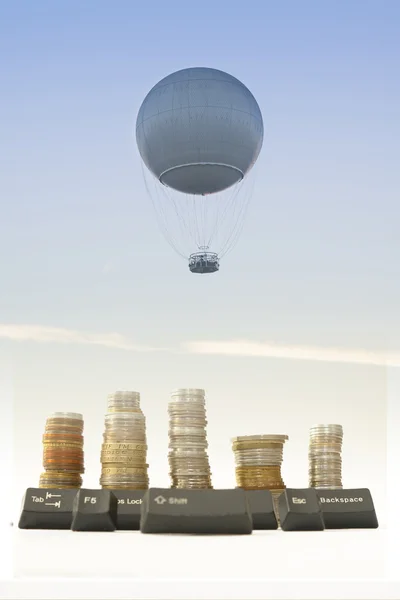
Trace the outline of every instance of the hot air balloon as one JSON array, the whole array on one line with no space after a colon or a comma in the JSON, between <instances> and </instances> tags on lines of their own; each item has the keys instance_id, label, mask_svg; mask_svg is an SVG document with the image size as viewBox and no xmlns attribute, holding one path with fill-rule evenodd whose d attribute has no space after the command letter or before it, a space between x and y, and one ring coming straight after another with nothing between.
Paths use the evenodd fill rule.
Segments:
<instances>
[{"instance_id":1,"label":"hot air balloon","mask_svg":"<svg viewBox=\"0 0 400 600\"><path fill-rule=\"evenodd\" d=\"M246 86L234 77L222 71L210 68L196 67L176 71L157 83L146 96L139 110L136 123L136 141L141 158L146 187L154 206L159 224L167 240L177 253L189 261L189 270L194 273L212 273L219 270L220 259L233 248L241 232L252 188L246 185L250 171L256 162L262 147L264 132L262 114L255 98Z\"/></svg>"}]
</instances>

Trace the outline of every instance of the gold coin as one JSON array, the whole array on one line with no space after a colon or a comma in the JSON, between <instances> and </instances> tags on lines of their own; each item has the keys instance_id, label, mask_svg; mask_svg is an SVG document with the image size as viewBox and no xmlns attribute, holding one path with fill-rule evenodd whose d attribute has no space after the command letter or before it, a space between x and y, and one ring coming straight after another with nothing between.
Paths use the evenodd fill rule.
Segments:
<instances>
[{"instance_id":1,"label":"gold coin","mask_svg":"<svg viewBox=\"0 0 400 600\"><path fill-rule=\"evenodd\" d=\"M119 456L114 454L110 456L109 456L102 454L100 458L101 462L113 462L118 463L122 462L127 464L134 463L138 463L142 464L142 463L146 462L144 456L140 457L141 456Z\"/></svg>"},{"instance_id":2,"label":"gold coin","mask_svg":"<svg viewBox=\"0 0 400 600\"><path fill-rule=\"evenodd\" d=\"M84 439L82 435L78 434L66 433L45 433L42 437L43 443L52 442L74 442L83 443Z\"/></svg>"},{"instance_id":3,"label":"gold coin","mask_svg":"<svg viewBox=\"0 0 400 600\"><path fill-rule=\"evenodd\" d=\"M119 442L114 442L108 443L106 442L102 444L102 450L128 450L143 451L147 450L147 444L129 442L125 443Z\"/></svg>"},{"instance_id":4,"label":"gold coin","mask_svg":"<svg viewBox=\"0 0 400 600\"><path fill-rule=\"evenodd\" d=\"M263 477L255 475L248 476L242 475L238 475L236 478L242 481L255 481L272 482L281 481L281 477Z\"/></svg>"},{"instance_id":5,"label":"gold coin","mask_svg":"<svg viewBox=\"0 0 400 600\"><path fill-rule=\"evenodd\" d=\"M276 480L281 478L282 477L280 473L281 472L274 472L276 473L265 471L264 472L255 470L253 471L236 471L236 476L239 477L244 477L248 478L255 477L266 479L271 479Z\"/></svg>"},{"instance_id":6,"label":"gold coin","mask_svg":"<svg viewBox=\"0 0 400 600\"><path fill-rule=\"evenodd\" d=\"M136 485L125 485L119 484L114 486L106 485L101 485L102 489L115 490L146 490L148 489L148 485L142 485L144 486Z\"/></svg>"},{"instance_id":7,"label":"gold coin","mask_svg":"<svg viewBox=\"0 0 400 600\"><path fill-rule=\"evenodd\" d=\"M51 489L55 489L59 490L64 489L78 489L81 487L82 483L78 483L80 484L62 485L51 486ZM48 488L50 487L46 484L39 483L39 489L43 489Z\"/></svg>"},{"instance_id":8,"label":"gold coin","mask_svg":"<svg viewBox=\"0 0 400 600\"><path fill-rule=\"evenodd\" d=\"M278 488L282 487L283 483L283 482L280 481L276 482L269 482L251 479L247 480L240 479L236 482L241 486L249 487L256 486L254 487L269 488Z\"/></svg>"},{"instance_id":9,"label":"gold coin","mask_svg":"<svg viewBox=\"0 0 400 600\"><path fill-rule=\"evenodd\" d=\"M75 449L75 448L79 449L83 447L83 444L79 442L44 442L43 445L44 450L52 448L70 448Z\"/></svg>"},{"instance_id":10,"label":"gold coin","mask_svg":"<svg viewBox=\"0 0 400 600\"><path fill-rule=\"evenodd\" d=\"M142 474L146 474L147 472L148 465L142 467L104 467L102 470L102 475L118 475L127 474L131 475L136 474L140 475Z\"/></svg>"},{"instance_id":11,"label":"gold coin","mask_svg":"<svg viewBox=\"0 0 400 600\"><path fill-rule=\"evenodd\" d=\"M42 473L40 477L43 477L43 479L68 479L68 477L71 477L71 473L69 473L65 471L52 471L50 472Z\"/></svg>"},{"instance_id":12,"label":"gold coin","mask_svg":"<svg viewBox=\"0 0 400 600\"><path fill-rule=\"evenodd\" d=\"M251 488L254 487L254 488L267 489L278 489L282 488L283 483L281 482L266 482L250 480L240 480L236 482L239 487Z\"/></svg>"},{"instance_id":13,"label":"gold coin","mask_svg":"<svg viewBox=\"0 0 400 600\"><path fill-rule=\"evenodd\" d=\"M102 450L101 453L102 456L130 456L145 457L147 453L146 451L128 450Z\"/></svg>"},{"instance_id":14,"label":"gold coin","mask_svg":"<svg viewBox=\"0 0 400 600\"><path fill-rule=\"evenodd\" d=\"M283 447L283 442L241 442L239 443L234 443L232 446L234 452L238 452L248 450L253 450L270 449L277 450L281 447Z\"/></svg>"},{"instance_id":15,"label":"gold coin","mask_svg":"<svg viewBox=\"0 0 400 600\"><path fill-rule=\"evenodd\" d=\"M106 449L113 450L143 450L147 449L147 444L138 443L134 442L126 442L110 443L104 442L102 446Z\"/></svg>"},{"instance_id":16,"label":"gold coin","mask_svg":"<svg viewBox=\"0 0 400 600\"><path fill-rule=\"evenodd\" d=\"M141 453L145 454L147 452L147 448L110 448L109 449L108 444L103 444L100 451L104 452L120 454L125 453Z\"/></svg>"},{"instance_id":17,"label":"gold coin","mask_svg":"<svg viewBox=\"0 0 400 600\"><path fill-rule=\"evenodd\" d=\"M81 432L84 428L73 425L72 425L65 423L47 423L45 427L45 432L49 432L50 430L55 431L61 431L59 430L65 431L63 430L74 432L72 431Z\"/></svg>"},{"instance_id":18,"label":"gold coin","mask_svg":"<svg viewBox=\"0 0 400 600\"><path fill-rule=\"evenodd\" d=\"M238 473L251 474L255 473L266 474L279 474L280 472L280 467L259 466L252 466L250 467L236 467L235 471Z\"/></svg>"},{"instance_id":19,"label":"gold coin","mask_svg":"<svg viewBox=\"0 0 400 600\"><path fill-rule=\"evenodd\" d=\"M271 492L271 494L273 494L281 489L282 488L271 488L267 486L247 485L237 485L242 489L244 489L249 491L262 490L267 490Z\"/></svg>"}]
</instances>

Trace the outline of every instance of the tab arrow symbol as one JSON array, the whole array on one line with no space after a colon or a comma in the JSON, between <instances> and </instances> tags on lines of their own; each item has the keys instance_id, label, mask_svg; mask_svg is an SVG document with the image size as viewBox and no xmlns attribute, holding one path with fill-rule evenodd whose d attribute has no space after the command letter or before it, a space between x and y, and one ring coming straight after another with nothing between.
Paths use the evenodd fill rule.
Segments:
<instances>
[{"instance_id":1,"label":"tab arrow symbol","mask_svg":"<svg viewBox=\"0 0 400 600\"><path fill-rule=\"evenodd\" d=\"M166 498L160 495L161 496L157 496L154 500L156 502L161 505L162 504L164 504L167 500Z\"/></svg>"}]
</instances>

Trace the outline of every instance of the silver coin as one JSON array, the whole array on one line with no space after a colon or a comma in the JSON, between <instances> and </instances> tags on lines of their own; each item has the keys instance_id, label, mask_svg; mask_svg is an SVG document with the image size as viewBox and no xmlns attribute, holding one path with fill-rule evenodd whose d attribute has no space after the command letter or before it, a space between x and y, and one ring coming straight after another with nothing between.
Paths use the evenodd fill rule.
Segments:
<instances>
[{"instance_id":1,"label":"silver coin","mask_svg":"<svg viewBox=\"0 0 400 600\"><path fill-rule=\"evenodd\" d=\"M198 399L202 399L204 402L205 394L205 390L200 388L177 388L170 393L171 400L178 401L192 402Z\"/></svg>"},{"instance_id":2,"label":"silver coin","mask_svg":"<svg viewBox=\"0 0 400 600\"><path fill-rule=\"evenodd\" d=\"M179 459L201 459L207 456L207 449L203 447L187 447L185 448L180 448L177 450L170 448L168 454L169 457Z\"/></svg>"},{"instance_id":3,"label":"silver coin","mask_svg":"<svg viewBox=\"0 0 400 600\"><path fill-rule=\"evenodd\" d=\"M282 451L277 452L275 451L268 450L261 452L260 451L254 452L238 452L234 453L235 459L256 459L267 460L271 458L274 459L280 459L283 455Z\"/></svg>"},{"instance_id":4,"label":"silver coin","mask_svg":"<svg viewBox=\"0 0 400 600\"><path fill-rule=\"evenodd\" d=\"M326 430L339 431L343 431L343 428L341 424L317 424L310 427L310 431L317 430Z\"/></svg>"},{"instance_id":5,"label":"silver coin","mask_svg":"<svg viewBox=\"0 0 400 600\"><path fill-rule=\"evenodd\" d=\"M204 439L200 438L192 438L189 440L182 439L176 440L170 440L169 449L172 451L177 448L201 448L205 451L207 448L207 442L203 440Z\"/></svg>"},{"instance_id":6,"label":"silver coin","mask_svg":"<svg viewBox=\"0 0 400 600\"><path fill-rule=\"evenodd\" d=\"M206 412L205 405L196 404L192 404L188 405L187 403L170 403L168 406L168 412L169 416L192 415L197 418L205 418Z\"/></svg>"},{"instance_id":7,"label":"silver coin","mask_svg":"<svg viewBox=\"0 0 400 600\"><path fill-rule=\"evenodd\" d=\"M49 416L47 420L52 419L66 419L70 420L83 421L83 415L79 413L69 412L54 412Z\"/></svg>"}]
</instances>

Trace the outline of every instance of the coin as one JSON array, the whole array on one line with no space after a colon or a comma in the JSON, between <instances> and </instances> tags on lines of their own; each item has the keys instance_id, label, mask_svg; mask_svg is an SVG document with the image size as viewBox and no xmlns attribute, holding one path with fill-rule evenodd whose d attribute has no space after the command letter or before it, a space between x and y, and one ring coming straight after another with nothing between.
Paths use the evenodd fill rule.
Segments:
<instances>
[{"instance_id":1,"label":"coin","mask_svg":"<svg viewBox=\"0 0 400 600\"><path fill-rule=\"evenodd\" d=\"M141 460L145 458L147 453L145 451L125 450L114 450L116 451L108 450L101 450L101 458L107 459L120 458L126 458L127 460L131 460L135 458L140 458Z\"/></svg>"},{"instance_id":2,"label":"coin","mask_svg":"<svg viewBox=\"0 0 400 600\"><path fill-rule=\"evenodd\" d=\"M104 467L102 471L103 476L104 475L127 474L141 474L147 472L148 465L146 464L141 467L122 466Z\"/></svg>"},{"instance_id":3,"label":"coin","mask_svg":"<svg viewBox=\"0 0 400 600\"><path fill-rule=\"evenodd\" d=\"M145 458L143 455L135 456L104 456L104 454L101 454L101 462L103 465L110 464L117 464L121 463L126 465L130 465L134 464L139 466L142 465Z\"/></svg>"},{"instance_id":4,"label":"coin","mask_svg":"<svg viewBox=\"0 0 400 600\"><path fill-rule=\"evenodd\" d=\"M311 426L309 436L309 486L321 489L342 489L342 461L341 454L342 450L343 430L342 426L337 424L323 424Z\"/></svg>"},{"instance_id":5,"label":"coin","mask_svg":"<svg viewBox=\"0 0 400 600\"><path fill-rule=\"evenodd\" d=\"M117 450L128 450L141 451L146 452L147 448L147 444L127 443L105 443L101 446L103 450L108 450L112 451Z\"/></svg>"},{"instance_id":6,"label":"coin","mask_svg":"<svg viewBox=\"0 0 400 600\"><path fill-rule=\"evenodd\" d=\"M52 471L50 472L45 472L41 474L39 482L39 488L47 488L60 489L77 488L81 487L82 483L82 479L80 474L78 473Z\"/></svg>"},{"instance_id":7,"label":"coin","mask_svg":"<svg viewBox=\"0 0 400 600\"><path fill-rule=\"evenodd\" d=\"M105 428L101 450L100 460L102 465L100 484L103 489L147 489L149 484L147 456L146 420L140 406L140 394L137 392L120 390L108 396L107 403L107 413L105 417Z\"/></svg>"},{"instance_id":8,"label":"coin","mask_svg":"<svg viewBox=\"0 0 400 600\"><path fill-rule=\"evenodd\" d=\"M169 424L169 452L168 457L170 472L171 487L183 489L212 489L211 473L207 451L208 445L206 437L206 428L207 424L205 402L205 390L196 388L180 388L172 392L168 406Z\"/></svg>"}]
</instances>

